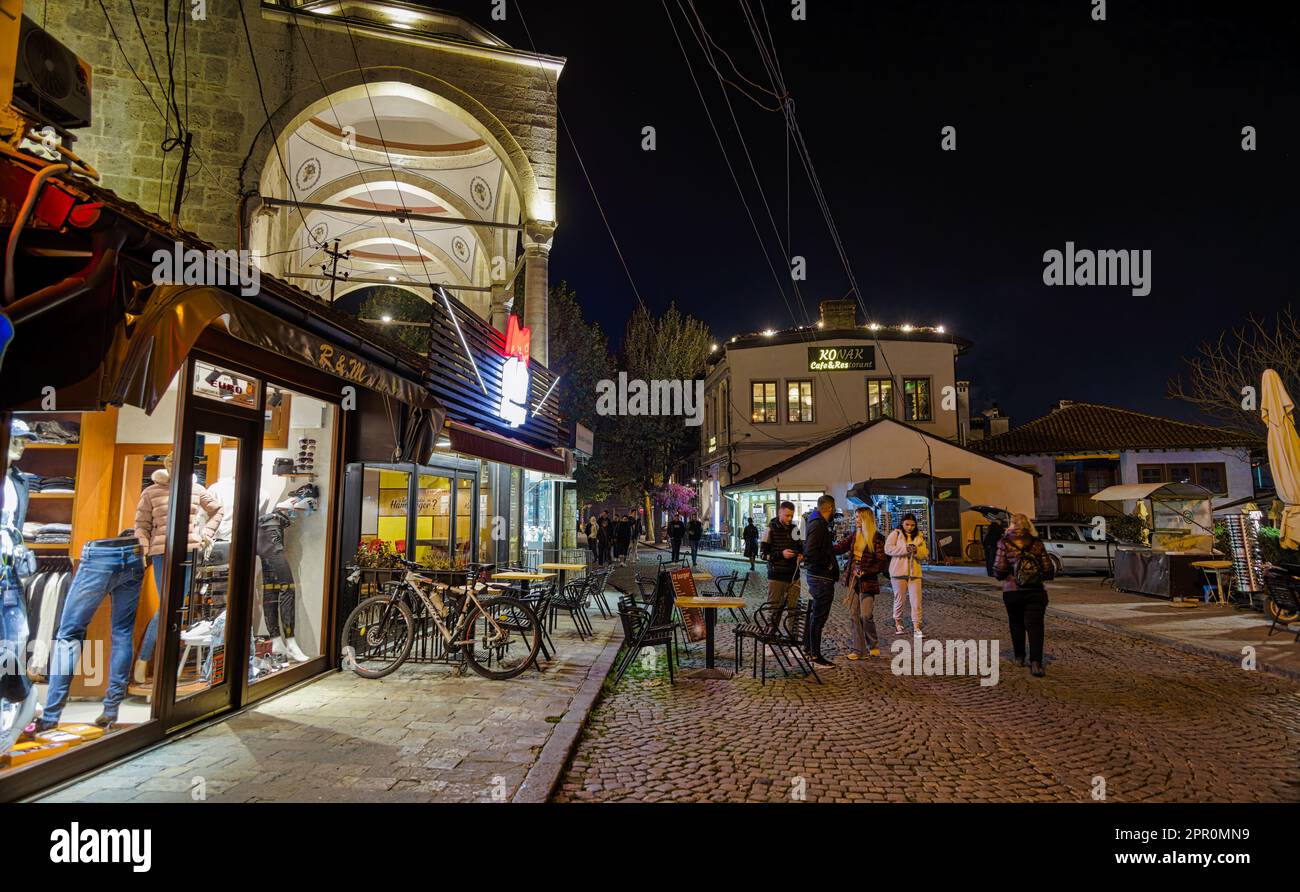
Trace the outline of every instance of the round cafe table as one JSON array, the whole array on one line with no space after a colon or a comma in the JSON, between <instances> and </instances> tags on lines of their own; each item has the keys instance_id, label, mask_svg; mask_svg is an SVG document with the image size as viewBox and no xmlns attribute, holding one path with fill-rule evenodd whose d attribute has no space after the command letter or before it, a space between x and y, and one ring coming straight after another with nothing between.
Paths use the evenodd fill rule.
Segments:
<instances>
[{"instance_id":1,"label":"round cafe table","mask_svg":"<svg viewBox=\"0 0 1300 892\"><path fill-rule=\"evenodd\" d=\"M721 609L739 609L745 606L744 599L712 596L676 597L676 605L680 608L694 608L703 610L705 620L706 640L706 667L702 669L687 670L682 673L682 678L724 679L732 677L732 673L726 670L715 668L715 640L716 610Z\"/></svg>"}]
</instances>

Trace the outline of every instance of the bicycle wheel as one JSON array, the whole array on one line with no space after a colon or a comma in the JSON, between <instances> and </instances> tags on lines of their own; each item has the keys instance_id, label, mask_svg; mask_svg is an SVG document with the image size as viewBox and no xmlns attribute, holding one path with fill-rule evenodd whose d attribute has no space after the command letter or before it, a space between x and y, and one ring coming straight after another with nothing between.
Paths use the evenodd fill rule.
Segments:
<instances>
[{"instance_id":1,"label":"bicycle wheel","mask_svg":"<svg viewBox=\"0 0 1300 892\"><path fill-rule=\"evenodd\" d=\"M1300 618L1300 613L1283 609L1270 595L1266 601L1267 612L1270 620L1285 624L1289 624L1294 622Z\"/></svg>"},{"instance_id":2,"label":"bicycle wheel","mask_svg":"<svg viewBox=\"0 0 1300 892\"><path fill-rule=\"evenodd\" d=\"M384 677L398 668L409 656L415 636L414 620L407 603L385 596L375 596L363 601L354 609L345 622L342 642L343 664L361 677L373 679Z\"/></svg>"},{"instance_id":3,"label":"bicycle wheel","mask_svg":"<svg viewBox=\"0 0 1300 892\"><path fill-rule=\"evenodd\" d=\"M500 680L512 678L524 672L535 658L541 643L541 631L537 616L527 604L514 598L502 596L484 599L476 605L466 604L469 611L460 642L471 669L485 678Z\"/></svg>"}]
</instances>

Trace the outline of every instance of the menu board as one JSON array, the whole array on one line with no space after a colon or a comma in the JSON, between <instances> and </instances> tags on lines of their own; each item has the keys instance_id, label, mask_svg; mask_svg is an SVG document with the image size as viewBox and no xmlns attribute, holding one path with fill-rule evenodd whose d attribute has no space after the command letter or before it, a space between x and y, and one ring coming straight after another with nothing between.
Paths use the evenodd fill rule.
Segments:
<instances>
[{"instance_id":1,"label":"menu board","mask_svg":"<svg viewBox=\"0 0 1300 892\"><path fill-rule=\"evenodd\" d=\"M678 607L680 612L687 640L691 642L704 641L707 635L703 609L691 607ZM691 568L682 567L670 572L670 578L675 597L680 598L698 596Z\"/></svg>"}]
</instances>

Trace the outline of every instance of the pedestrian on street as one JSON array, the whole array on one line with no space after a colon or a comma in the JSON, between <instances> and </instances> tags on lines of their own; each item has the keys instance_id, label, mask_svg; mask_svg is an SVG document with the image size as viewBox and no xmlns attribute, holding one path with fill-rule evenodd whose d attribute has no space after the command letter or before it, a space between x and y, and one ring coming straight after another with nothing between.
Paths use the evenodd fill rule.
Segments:
<instances>
[{"instance_id":1,"label":"pedestrian on street","mask_svg":"<svg viewBox=\"0 0 1300 892\"><path fill-rule=\"evenodd\" d=\"M922 634L922 578L921 563L930 555L924 535L920 531L914 514L907 513L903 517L899 527L891 532L886 542L885 551L892 558L889 569L894 591L893 615L896 634L905 634L902 618L904 600L910 598L913 631L916 636Z\"/></svg>"},{"instance_id":2,"label":"pedestrian on street","mask_svg":"<svg viewBox=\"0 0 1300 892\"><path fill-rule=\"evenodd\" d=\"M620 565L625 565L631 541L631 521L627 515L623 515L615 525L615 540L616 554Z\"/></svg>"},{"instance_id":3,"label":"pedestrian on street","mask_svg":"<svg viewBox=\"0 0 1300 892\"><path fill-rule=\"evenodd\" d=\"M997 545L994 567L995 578L1003 582L1003 599L1007 611L1015 660L1018 666L1026 665L1026 633L1029 641L1028 662L1032 676L1043 677L1044 620L1048 601L1045 583L1054 577L1054 568L1029 518L1023 514L1014 514L1009 523L1009 527Z\"/></svg>"},{"instance_id":4,"label":"pedestrian on street","mask_svg":"<svg viewBox=\"0 0 1300 892\"><path fill-rule=\"evenodd\" d=\"M608 565L611 561L612 526L608 518L603 511L599 521L597 534L598 538L599 556L598 561L600 565Z\"/></svg>"},{"instance_id":5,"label":"pedestrian on street","mask_svg":"<svg viewBox=\"0 0 1300 892\"><path fill-rule=\"evenodd\" d=\"M853 541L848 537L838 543L834 540L830 525L836 502L830 495L823 495L818 499L816 512L808 523L803 553L809 593L812 601L812 613L807 630L805 649L813 665L832 668L833 664L822 653L822 633L832 608L836 581L841 572L835 555L847 552Z\"/></svg>"},{"instance_id":6,"label":"pedestrian on street","mask_svg":"<svg viewBox=\"0 0 1300 892\"><path fill-rule=\"evenodd\" d=\"M857 660L867 655L879 656L877 628L874 619L874 603L879 591L878 576L888 568L889 560L885 551L885 538L878 530L874 511L868 507L859 507L856 511L856 531L844 540L852 556L845 568L842 581L847 590L845 601L848 608L853 632L853 648L848 655L848 659Z\"/></svg>"},{"instance_id":7,"label":"pedestrian on street","mask_svg":"<svg viewBox=\"0 0 1300 892\"><path fill-rule=\"evenodd\" d=\"M629 561L634 564L638 561L638 554L639 542L643 534L643 525L639 511L632 514L630 520L631 520L629 549Z\"/></svg>"},{"instance_id":8,"label":"pedestrian on street","mask_svg":"<svg viewBox=\"0 0 1300 892\"><path fill-rule=\"evenodd\" d=\"M698 547L703 535L703 526L696 515L692 515L687 528L687 535L690 545L692 567L697 566Z\"/></svg>"},{"instance_id":9,"label":"pedestrian on street","mask_svg":"<svg viewBox=\"0 0 1300 892\"><path fill-rule=\"evenodd\" d=\"M751 517L747 522L742 534L744 545L744 556L748 558L750 562L750 571L755 570L755 563L758 551L759 532Z\"/></svg>"},{"instance_id":10,"label":"pedestrian on street","mask_svg":"<svg viewBox=\"0 0 1300 892\"><path fill-rule=\"evenodd\" d=\"M595 514L589 515L585 529L587 539L587 543L592 553L592 560L597 563L599 562L598 525L598 521Z\"/></svg>"},{"instance_id":11,"label":"pedestrian on street","mask_svg":"<svg viewBox=\"0 0 1300 892\"><path fill-rule=\"evenodd\" d=\"M1006 527L997 519L991 519L982 541L987 576L994 577L994 563L999 543L1006 531Z\"/></svg>"},{"instance_id":12,"label":"pedestrian on street","mask_svg":"<svg viewBox=\"0 0 1300 892\"><path fill-rule=\"evenodd\" d=\"M775 634L779 629L783 611L788 610L792 612L796 609L799 596L798 564L802 558L802 542L793 520L795 507L790 501L783 501L779 506L776 517L769 522L760 545L761 557L768 563L768 589L767 604L771 605L771 631Z\"/></svg>"},{"instance_id":13,"label":"pedestrian on street","mask_svg":"<svg viewBox=\"0 0 1300 892\"><path fill-rule=\"evenodd\" d=\"M681 515L674 515L673 520L668 524L667 531L671 545L672 561L674 564L682 560L680 556L682 543L686 533L686 525Z\"/></svg>"}]
</instances>

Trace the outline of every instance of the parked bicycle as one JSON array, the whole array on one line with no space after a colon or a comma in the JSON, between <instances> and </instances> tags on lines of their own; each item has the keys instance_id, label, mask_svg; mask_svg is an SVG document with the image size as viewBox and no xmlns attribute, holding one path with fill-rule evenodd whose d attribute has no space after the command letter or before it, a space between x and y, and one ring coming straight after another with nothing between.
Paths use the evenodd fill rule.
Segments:
<instances>
[{"instance_id":1,"label":"parked bicycle","mask_svg":"<svg viewBox=\"0 0 1300 892\"><path fill-rule=\"evenodd\" d=\"M384 594L365 599L352 611L344 625L342 648L345 665L364 678L380 678L393 673L409 656L419 627L427 617L443 640L449 653L460 653L473 671L488 679L505 680L521 674L534 662L541 644L541 628L537 617L528 604L511 596L493 594L480 599L470 578L464 587L456 587L421 574L421 565L399 559L406 572Z\"/></svg>"}]
</instances>

